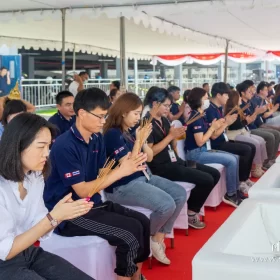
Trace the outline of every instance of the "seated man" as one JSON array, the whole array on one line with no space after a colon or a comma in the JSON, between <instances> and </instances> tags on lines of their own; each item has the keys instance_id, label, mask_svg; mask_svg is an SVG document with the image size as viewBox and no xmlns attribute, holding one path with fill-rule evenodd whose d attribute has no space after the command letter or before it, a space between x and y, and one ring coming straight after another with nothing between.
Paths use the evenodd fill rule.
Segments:
<instances>
[{"instance_id":1,"label":"seated man","mask_svg":"<svg viewBox=\"0 0 280 280\"><path fill-rule=\"evenodd\" d=\"M50 156L52 167L52 172L46 182L44 193L44 200L47 208L51 211L58 201L71 191L73 200L90 198L94 203L94 208L86 214L80 217L60 223L55 232L60 235L69 237L74 236L98 236L108 241L110 245L116 246L116 267L115 272L118 276L117 280L140 279L142 262L148 258L150 251L150 222L143 214L125 208L109 201L103 203L97 190L91 197L91 193L96 186L101 190L107 187L121 178L145 169L145 165L140 165L146 161L147 156L141 153L134 158L127 156L119 167L110 172L103 181L97 180L99 170L103 168L106 158L106 152L102 135L100 131L103 127L109 106L109 100L105 93L97 88L91 88L82 91L77 94L74 104L74 109L77 116L76 123L66 132L57 138L52 148Z\"/></svg>"},{"instance_id":2,"label":"seated man","mask_svg":"<svg viewBox=\"0 0 280 280\"><path fill-rule=\"evenodd\" d=\"M180 98L180 88L176 86L170 86L168 89L168 93L171 94L173 101L172 99L172 103L169 114L168 113L168 118L170 121L171 122L175 120L179 120L182 124L183 125L185 124L184 115L185 106L185 102L183 101L181 105L178 105L178 103L176 103Z\"/></svg>"},{"instance_id":3,"label":"seated man","mask_svg":"<svg viewBox=\"0 0 280 280\"><path fill-rule=\"evenodd\" d=\"M72 93L68 91L62 91L57 94L56 99L56 104L58 111L59 112L55 113L52 117L50 117L48 121L55 125L57 127L58 131L56 137L57 137L70 129L73 124L75 123L76 119L75 113L73 109L74 99L74 97Z\"/></svg>"}]
</instances>

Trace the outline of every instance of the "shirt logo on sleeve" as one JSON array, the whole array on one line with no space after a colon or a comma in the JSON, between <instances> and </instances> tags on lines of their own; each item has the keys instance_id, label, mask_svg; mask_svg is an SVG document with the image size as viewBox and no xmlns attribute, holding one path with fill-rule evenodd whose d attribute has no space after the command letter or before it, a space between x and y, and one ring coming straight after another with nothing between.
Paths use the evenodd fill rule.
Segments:
<instances>
[{"instance_id":1,"label":"shirt logo on sleeve","mask_svg":"<svg viewBox=\"0 0 280 280\"><path fill-rule=\"evenodd\" d=\"M114 151L115 156L116 155L120 153L120 152L124 150L124 147L120 147L120 148Z\"/></svg>"},{"instance_id":2,"label":"shirt logo on sleeve","mask_svg":"<svg viewBox=\"0 0 280 280\"><path fill-rule=\"evenodd\" d=\"M194 128L195 130L203 128L200 126L195 126Z\"/></svg>"},{"instance_id":3,"label":"shirt logo on sleeve","mask_svg":"<svg viewBox=\"0 0 280 280\"><path fill-rule=\"evenodd\" d=\"M74 177L80 175L80 171L78 170L70 173L67 173L63 176L67 179L68 178Z\"/></svg>"}]
</instances>

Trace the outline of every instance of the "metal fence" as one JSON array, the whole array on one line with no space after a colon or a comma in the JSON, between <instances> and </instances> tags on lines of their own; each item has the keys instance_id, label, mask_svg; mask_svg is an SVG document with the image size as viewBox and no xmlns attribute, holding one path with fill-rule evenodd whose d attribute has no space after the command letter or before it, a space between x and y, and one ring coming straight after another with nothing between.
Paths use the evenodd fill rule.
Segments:
<instances>
[{"instance_id":1,"label":"metal fence","mask_svg":"<svg viewBox=\"0 0 280 280\"><path fill-rule=\"evenodd\" d=\"M42 79L26 79L21 82L22 92L22 96L24 100L26 100L34 105L38 108L48 107L55 106L55 98L56 94L62 90L62 83L61 79L54 79L50 80ZM143 98L150 87L155 86L167 88L171 85L179 86L179 80L173 80L169 81L165 80L154 80L138 80L136 84L134 80L128 80L128 92L134 92ZM213 84L217 80L207 79L192 79L188 80L183 80L181 86L182 90L189 89L196 87L201 87L203 83L207 82ZM85 86L86 88L93 87L97 87L103 90L103 91L108 92L110 86L111 80L89 80Z\"/></svg>"}]
</instances>

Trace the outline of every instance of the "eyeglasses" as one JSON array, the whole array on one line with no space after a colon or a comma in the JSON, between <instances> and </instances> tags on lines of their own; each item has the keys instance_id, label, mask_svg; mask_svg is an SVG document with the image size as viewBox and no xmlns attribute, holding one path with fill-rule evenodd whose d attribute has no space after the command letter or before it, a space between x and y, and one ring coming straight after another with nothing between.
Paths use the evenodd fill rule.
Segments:
<instances>
[{"instance_id":1,"label":"eyeglasses","mask_svg":"<svg viewBox=\"0 0 280 280\"><path fill-rule=\"evenodd\" d=\"M161 105L168 109L170 109L172 105L173 104L163 104Z\"/></svg>"},{"instance_id":2,"label":"eyeglasses","mask_svg":"<svg viewBox=\"0 0 280 280\"><path fill-rule=\"evenodd\" d=\"M102 119L106 120L108 116L108 114L104 115L105 116L100 116L93 113L89 111L87 111L87 112L96 117L100 119L100 120L104 120Z\"/></svg>"}]
</instances>

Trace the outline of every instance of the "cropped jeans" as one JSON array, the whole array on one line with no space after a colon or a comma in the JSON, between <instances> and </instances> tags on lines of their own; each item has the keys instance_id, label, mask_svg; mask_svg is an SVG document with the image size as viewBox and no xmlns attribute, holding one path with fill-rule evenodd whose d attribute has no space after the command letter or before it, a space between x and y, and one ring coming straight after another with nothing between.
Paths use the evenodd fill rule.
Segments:
<instances>
[{"instance_id":1,"label":"cropped jeans","mask_svg":"<svg viewBox=\"0 0 280 280\"><path fill-rule=\"evenodd\" d=\"M206 147L202 145L202 147L187 151L186 156L187 160L192 160L202 164L206 164L215 163L221 164L225 167L226 171L226 182L227 194L231 196L232 195L236 194L239 187L239 156L229 153L222 151L216 150L212 150L208 151Z\"/></svg>"}]
</instances>

